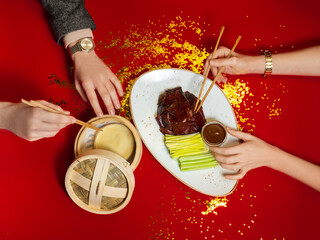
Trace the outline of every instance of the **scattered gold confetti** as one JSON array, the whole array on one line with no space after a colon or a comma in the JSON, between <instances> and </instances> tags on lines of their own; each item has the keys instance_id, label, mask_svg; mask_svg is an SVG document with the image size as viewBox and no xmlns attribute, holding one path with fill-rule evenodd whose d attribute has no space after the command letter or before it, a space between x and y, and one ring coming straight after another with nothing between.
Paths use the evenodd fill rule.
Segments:
<instances>
[{"instance_id":1,"label":"scattered gold confetti","mask_svg":"<svg viewBox=\"0 0 320 240\"><path fill-rule=\"evenodd\" d=\"M158 21L158 22L149 21L148 26L133 25L118 37L112 32L106 38L106 40L97 42L97 50L106 56L102 58L108 64L113 56L117 56L118 61L112 61L116 63L113 67L124 63L125 65L116 74L121 82L124 86L124 94L121 103L121 107L120 111L127 119L131 119L129 101L131 87L134 82L142 73L153 70L158 69L174 67L191 70L200 74L203 70L203 64L209 54L205 48L201 49L182 38L182 34L183 30L190 31L198 38L204 35L205 30L201 28L197 22L190 20L183 20L182 16L177 16L174 20L167 22ZM119 55L123 55L124 61L119 60Z\"/></svg>"},{"instance_id":2,"label":"scattered gold confetti","mask_svg":"<svg viewBox=\"0 0 320 240\"><path fill-rule=\"evenodd\" d=\"M233 108L237 108L239 109L241 104L246 96L249 95L249 96L253 96L253 94L249 92L250 88L249 88L248 84L239 79L237 79L234 83L226 82L222 87L223 92L224 92Z\"/></svg>"},{"instance_id":3,"label":"scattered gold confetti","mask_svg":"<svg viewBox=\"0 0 320 240\"><path fill-rule=\"evenodd\" d=\"M206 201L207 209L207 210L202 212L203 215L207 215L212 212L217 215L217 212L215 210L216 208L221 207L227 207L227 201L228 201L226 197L222 198L215 197L217 198L213 199L209 200L211 201Z\"/></svg>"}]
</instances>

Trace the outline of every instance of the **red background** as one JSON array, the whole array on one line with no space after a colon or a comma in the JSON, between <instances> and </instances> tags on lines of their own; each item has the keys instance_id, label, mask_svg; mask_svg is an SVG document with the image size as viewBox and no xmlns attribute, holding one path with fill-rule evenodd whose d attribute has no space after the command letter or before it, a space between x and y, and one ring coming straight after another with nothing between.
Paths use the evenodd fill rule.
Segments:
<instances>
[{"instance_id":1,"label":"red background","mask_svg":"<svg viewBox=\"0 0 320 240\"><path fill-rule=\"evenodd\" d=\"M30 143L4 130L0 130L1 162L0 187L1 191L0 206L0 239L85 239L89 238L124 239L317 239L320 209L319 204L320 196L318 192L285 175L267 168L262 168L251 171L239 183L236 190L228 197L227 207L216 208L216 214L201 215L206 209L205 201L212 198L193 191L178 181L157 162L145 148L140 165L135 172L136 186L132 199L125 209L117 213L105 216L95 215L82 210L71 201L64 189L64 175L73 158L73 143L80 126L74 125L61 131L56 137ZM150 1L86 1L86 5L98 27L94 33L96 41L104 39L111 31L121 37L129 27L137 24L142 28L150 25L149 20L167 23L179 16L195 21L210 23L201 39L195 39L186 34L180 37L200 48L212 49L222 24L227 27L220 44L231 47L239 33L243 37L236 51L243 53L259 54L261 49L270 49L279 52L311 46L319 44L320 38L319 26L320 22L319 1L297 1L283 0L255 1L251 0L237 1ZM93 116L91 112L77 111L79 99L73 92L47 84L50 73L71 80L64 68L71 63L64 49L55 44L41 4L37 1L12 1L2 0L0 20L1 31L0 46L2 46L0 62L0 100L18 102L20 98L65 101L65 107L82 120L87 120ZM255 95L249 101L261 103L252 110L238 110L254 127L242 123L244 129L285 150L320 165L319 133L320 103L319 99L320 77L272 77L268 79L256 76L241 76L242 80L250 84L250 91ZM267 107L271 101L262 101L261 96L266 93L270 100L281 98L276 107L281 108L281 115L269 118ZM160 25L155 25L153 31L159 31ZM122 62L112 69L117 72ZM231 84L237 77L230 77ZM118 56L113 56L111 63Z\"/></svg>"}]
</instances>

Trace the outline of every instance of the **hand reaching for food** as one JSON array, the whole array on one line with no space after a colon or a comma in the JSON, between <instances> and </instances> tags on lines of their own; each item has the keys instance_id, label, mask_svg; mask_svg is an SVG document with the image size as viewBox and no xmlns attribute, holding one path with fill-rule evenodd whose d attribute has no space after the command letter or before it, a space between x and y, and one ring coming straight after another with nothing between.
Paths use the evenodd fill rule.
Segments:
<instances>
[{"instance_id":1,"label":"hand reaching for food","mask_svg":"<svg viewBox=\"0 0 320 240\"><path fill-rule=\"evenodd\" d=\"M80 95L85 102L89 101L95 113L98 117L102 117L103 112L99 103L98 98L96 92L100 95L104 103L109 114L111 115L115 114L115 109L119 109L121 105L118 98L117 93L121 96L123 95L123 90L121 85L118 79L96 54L93 50L89 53L75 53L72 57L75 67L75 86Z\"/></svg>"},{"instance_id":2,"label":"hand reaching for food","mask_svg":"<svg viewBox=\"0 0 320 240\"><path fill-rule=\"evenodd\" d=\"M29 141L35 141L43 138L52 137L56 135L61 129L71 124L75 123L76 119L71 116L64 115L69 113L58 106L45 101L35 101L37 102L63 113L64 114L60 114L49 112L40 108L31 107L23 103L16 103L0 102L0 128L8 130L12 132L16 135Z\"/></svg>"},{"instance_id":3,"label":"hand reaching for food","mask_svg":"<svg viewBox=\"0 0 320 240\"><path fill-rule=\"evenodd\" d=\"M271 63L271 72L275 75L293 75L316 76L320 76L320 46L316 46L308 48L295 51L275 54L270 55ZM264 74L266 70L266 55L262 55L250 56L241 54L234 52L229 59L227 56L231 49L220 46L213 57L211 54L206 61L204 73L209 66L214 77L215 77L220 68L224 66L225 68L223 73L232 75L249 74ZM226 77L221 74L217 80L218 83L227 81Z\"/></svg>"},{"instance_id":4,"label":"hand reaching for food","mask_svg":"<svg viewBox=\"0 0 320 240\"><path fill-rule=\"evenodd\" d=\"M302 182L319 191L320 191L320 166L316 165L286 152L250 134L228 128L227 129L228 133L235 137L239 138L243 142L238 145L230 147L209 147L214 153L216 159L223 168L238 172L235 174L227 174L225 177L232 180L243 178L248 171L259 167L266 166L284 173Z\"/></svg>"},{"instance_id":5,"label":"hand reaching for food","mask_svg":"<svg viewBox=\"0 0 320 240\"><path fill-rule=\"evenodd\" d=\"M264 56L254 56L256 57L244 55L234 52L229 59L227 57L231 49L221 46L217 50L213 57L211 54L207 59L204 68L204 72L206 72L209 66L214 77L216 76L218 72L221 67L225 67L223 73L234 75L244 74L251 73L264 73ZM221 74L217 80L218 83L227 81L226 77Z\"/></svg>"},{"instance_id":6,"label":"hand reaching for food","mask_svg":"<svg viewBox=\"0 0 320 240\"><path fill-rule=\"evenodd\" d=\"M240 144L235 146L229 147L211 147L217 160L223 168L237 172L239 173L226 175L225 177L229 179L241 179L249 170L260 167L269 165L271 159L275 158L277 154L279 149L250 134L228 128L227 129L228 133L235 137L240 138L243 142Z\"/></svg>"}]
</instances>

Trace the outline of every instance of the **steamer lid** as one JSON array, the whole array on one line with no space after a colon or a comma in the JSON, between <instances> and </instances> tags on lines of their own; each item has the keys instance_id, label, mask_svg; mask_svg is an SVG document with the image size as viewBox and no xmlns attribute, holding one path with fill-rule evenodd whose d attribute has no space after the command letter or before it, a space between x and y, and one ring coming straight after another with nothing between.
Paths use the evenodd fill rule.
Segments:
<instances>
[{"instance_id":1,"label":"steamer lid","mask_svg":"<svg viewBox=\"0 0 320 240\"><path fill-rule=\"evenodd\" d=\"M134 189L135 181L132 169L128 161L127 161L115 153L105 150L96 149L92 150L87 150L77 157L67 170L65 181L66 190L73 201L82 208L90 212L100 214L110 214L121 210L129 203Z\"/></svg>"}]
</instances>

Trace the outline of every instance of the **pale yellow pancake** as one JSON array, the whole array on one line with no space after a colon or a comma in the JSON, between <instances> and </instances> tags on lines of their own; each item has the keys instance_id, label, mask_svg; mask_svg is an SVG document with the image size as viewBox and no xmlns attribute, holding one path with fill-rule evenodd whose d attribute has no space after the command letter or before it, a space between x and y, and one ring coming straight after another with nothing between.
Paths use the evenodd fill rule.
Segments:
<instances>
[{"instance_id":1,"label":"pale yellow pancake","mask_svg":"<svg viewBox=\"0 0 320 240\"><path fill-rule=\"evenodd\" d=\"M118 154L119 155L125 159L129 159L133 152L135 147L135 142L134 137L130 130L124 125L119 123L113 123L107 125L103 127L103 131L97 132L95 137L94 146L95 149L103 149L111 151Z\"/></svg>"}]
</instances>

